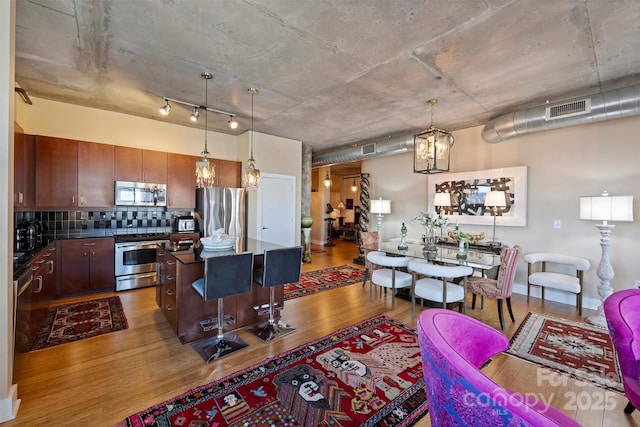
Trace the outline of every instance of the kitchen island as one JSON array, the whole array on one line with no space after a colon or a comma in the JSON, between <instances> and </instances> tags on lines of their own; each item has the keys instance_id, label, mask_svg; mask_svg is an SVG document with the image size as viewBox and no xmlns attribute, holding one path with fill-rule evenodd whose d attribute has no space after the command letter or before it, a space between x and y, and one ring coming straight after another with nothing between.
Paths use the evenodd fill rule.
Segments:
<instances>
[{"instance_id":1,"label":"kitchen island","mask_svg":"<svg viewBox=\"0 0 640 427\"><path fill-rule=\"evenodd\" d=\"M221 251L206 251L199 241L188 247L173 246L157 248L157 274L156 301L179 339L184 344L217 335L217 300L206 302L191 286L192 282L204 276L204 264L207 257L223 255L235 252L252 252L254 256L254 269L262 266L265 250L281 248L282 246L253 239L238 239L233 249ZM223 300L225 319L224 331L228 331L247 326L267 320L267 314L258 314L254 307L269 304L269 291L254 281L250 293L228 297ZM275 292L276 302L283 308L284 287L276 287Z\"/></svg>"}]
</instances>

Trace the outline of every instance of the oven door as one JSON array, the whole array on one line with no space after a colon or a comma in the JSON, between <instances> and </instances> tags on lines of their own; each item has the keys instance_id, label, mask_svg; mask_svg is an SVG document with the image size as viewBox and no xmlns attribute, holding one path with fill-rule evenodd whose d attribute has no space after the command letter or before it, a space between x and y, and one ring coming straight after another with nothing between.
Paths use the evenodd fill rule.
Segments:
<instances>
[{"instance_id":1,"label":"oven door","mask_svg":"<svg viewBox=\"0 0 640 427\"><path fill-rule=\"evenodd\" d=\"M156 249L158 241L150 242L138 242L116 243L115 254L115 275L118 276L142 273L154 272L156 265Z\"/></svg>"}]
</instances>

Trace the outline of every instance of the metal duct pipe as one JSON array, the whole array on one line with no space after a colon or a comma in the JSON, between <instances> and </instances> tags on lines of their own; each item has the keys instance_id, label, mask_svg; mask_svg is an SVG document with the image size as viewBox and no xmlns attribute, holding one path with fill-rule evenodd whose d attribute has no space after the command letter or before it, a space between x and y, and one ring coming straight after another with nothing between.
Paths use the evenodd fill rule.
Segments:
<instances>
[{"instance_id":1,"label":"metal duct pipe","mask_svg":"<svg viewBox=\"0 0 640 427\"><path fill-rule=\"evenodd\" d=\"M640 84L629 87L608 91L563 102L551 104L513 112L500 116L486 124L482 131L482 138L489 143L497 143L519 135L553 129L626 117L640 114Z\"/></svg>"},{"instance_id":2,"label":"metal duct pipe","mask_svg":"<svg viewBox=\"0 0 640 427\"><path fill-rule=\"evenodd\" d=\"M351 146L333 151L313 155L312 162L312 167L328 166L336 164L346 163L373 158L413 151L413 135L401 135L399 136L391 136L365 142L357 146Z\"/></svg>"}]
</instances>

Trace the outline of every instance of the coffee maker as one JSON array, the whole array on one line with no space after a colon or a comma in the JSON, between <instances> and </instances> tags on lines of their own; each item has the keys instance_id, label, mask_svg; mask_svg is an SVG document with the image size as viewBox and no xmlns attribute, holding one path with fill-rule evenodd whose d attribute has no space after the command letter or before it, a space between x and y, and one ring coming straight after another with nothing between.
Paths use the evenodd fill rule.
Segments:
<instances>
[{"instance_id":1,"label":"coffee maker","mask_svg":"<svg viewBox=\"0 0 640 427\"><path fill-rule=\"evenodd\" d=\"M18 224L15 229L14 243L16 252L27 252L35 250L42 246L42 229L39 221L31 221L29 222L22 222Z\"/></svg>"}]
</instances>

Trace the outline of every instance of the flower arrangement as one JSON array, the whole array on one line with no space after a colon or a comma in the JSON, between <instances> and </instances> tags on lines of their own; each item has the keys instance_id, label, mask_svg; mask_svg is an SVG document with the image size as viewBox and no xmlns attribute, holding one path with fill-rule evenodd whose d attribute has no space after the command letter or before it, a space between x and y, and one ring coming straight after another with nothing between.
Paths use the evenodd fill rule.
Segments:
<instances>
[{"instance_id":1,"label":"flower arrangement","mask_svg":"<svg viewBox=\"0 0 640 427\"><path fill-rule=\"evenodd\" d=\"M424 227L429 228L434 227L441 228L448 224L448 218L444 217L440 214L436 215L434 214L421 212L419 215L412 219L412 221L416 221L420 223Z\"/></svg>"}]
</instances>

